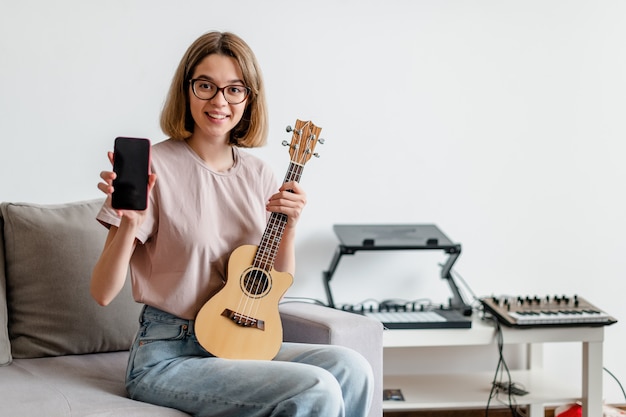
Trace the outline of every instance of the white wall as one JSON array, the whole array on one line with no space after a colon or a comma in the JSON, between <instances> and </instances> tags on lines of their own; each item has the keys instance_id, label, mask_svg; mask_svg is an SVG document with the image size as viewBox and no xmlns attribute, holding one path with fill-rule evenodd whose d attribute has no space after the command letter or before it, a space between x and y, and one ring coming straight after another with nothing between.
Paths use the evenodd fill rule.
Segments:
<instances>
[{"instance_id":1,"label":"white wall","mask_svg":"<svg viewBox=\"0 0 626 417\"><path fill-rule=\"evenodd\" d=\"M258 54L268 84L271 115L271 144L255 152L270 161L282 179L289 157L279 142L290 137L282 129L297 119L312 120L323 128L322 158L308 163L302 181L309 195L309 204L299 229L299 273L289 295L325 299L321 279L337 243L332 231L333 223L435 223L464 249L456 267L476 294L579 294L626 321L622 282L626 276L623 180L626 125L626 3L619 1L492 1L320 0L313 2L239 0L230 2L156 0L91 2L76 0L0 0L0 200L51 203L100 197L96 187L99 171L108 167L105 153L117 135L132 135L164 140L157 120L173 71L188 44L207 29L231 30L243 36ZM444 302L448 291L432 269L435 255L396 253L344 257L333 280L336 302L356 302L369 297L433 298ZM623 359L624 321L606 329L605 366L626 383L626 363ZM576 348L554 347L546 352L551 365L567 378L579 367ZM625 402L614 381L605 377L606 401Z\"/></svg>"}]
</instances>

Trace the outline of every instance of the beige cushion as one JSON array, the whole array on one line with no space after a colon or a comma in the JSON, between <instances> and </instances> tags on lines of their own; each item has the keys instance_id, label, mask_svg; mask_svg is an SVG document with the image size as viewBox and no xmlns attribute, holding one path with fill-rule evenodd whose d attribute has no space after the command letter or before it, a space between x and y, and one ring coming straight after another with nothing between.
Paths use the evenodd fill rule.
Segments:
<instances>
[{"instance_id":1,"label":"beige cushion","mask_svg":"<svg viewBox=\"0 0 626 417\"><path fill-rule=\"evenodd\" d=\"M10 367L0 368L0 415L4 417L189 417L189 415L179 411L129 399L125 387L125 371L128 358L128 351L83 355L73 355L32 359L15 359Z\"/></svg>"},{"instance_id":2,"label":"beige cushion","mask_svg":"<svg viewBox=\"0 0 626 417\"><path fill-rule=\"evenodd\" d=\"M128 349L138 326L139 305L132 300L128 278L122 293L107 307L101 307L90 297L89 290L91 271L103 247L107 231L94 217L102 204L102 199L58 205L14 204L3 203L0 208L4 221L5 259L8 324L11 351L14 358L26 358L124 350Z\"/></svg>"}]
</instances>

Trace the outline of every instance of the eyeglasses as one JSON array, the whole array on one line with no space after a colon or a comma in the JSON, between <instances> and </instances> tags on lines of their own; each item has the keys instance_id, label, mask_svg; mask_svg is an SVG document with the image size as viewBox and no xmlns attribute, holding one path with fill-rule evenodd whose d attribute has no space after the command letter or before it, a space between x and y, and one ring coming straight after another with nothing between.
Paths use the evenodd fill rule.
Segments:
<instances>
[{"instance_id":1,"label":"eyeglasses","mask_svg":"<svg viewBox=\"0 0 626 417\"><path fill-rule=\"evenodd\" d=\"M211 100L221 91L226 101L230 104L240 104L246 99L250 92L250 88L242 85L228 85L224 87L219 87L212 82L205 79L192 79L188 81L191 85L193 93L198 99L205 100Z\"/></svg>"}]
</instances>

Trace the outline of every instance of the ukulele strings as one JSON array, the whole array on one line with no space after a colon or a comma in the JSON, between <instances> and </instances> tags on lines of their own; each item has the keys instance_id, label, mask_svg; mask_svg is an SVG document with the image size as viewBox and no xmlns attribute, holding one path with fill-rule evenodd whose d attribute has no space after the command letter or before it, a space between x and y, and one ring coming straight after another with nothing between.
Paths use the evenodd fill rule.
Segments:
<instances>
[{"instance_id":1,"label":"ukulele strings","mask_svg":"<svg viewBox=\"0 0 626 417\"><path fill-rule=\"evenodd\" d=\"M243 291L240 297L238 309L244 315L243 320L252 320L256 316L260 307L260 300L269 287L269 275L273 265L273 260L277 254L281 239L287 220L287 216L281 213L272 213L268 224L262 238L263 246L270 248L266 250L258 250L253 263L252 268L245 272ZM293 163L286 178L285 182L292 178L293 168Z\"/></svg>"},{"instance_id":2,"label":"ukulele strings","mask_svg":"<svg viewBox=\"0 0 626 417\"><path fill-rule=\"evenodd\" d=\"M242 312L244 321L254 321L260 307L260 300L271 285L269 276L273 266L273 262L276 256L287 221L287 216L282 213L272 213L269 223L265 230L262 238L262 242L269 245L271 250L265 251L257 250L253 264L253 270L246 272L243 288L239 303L238 310ZM295 181L299 181L307 156L311 151L309 145L309 140L314 139L314 135L310 135L307 139L306 147L304 152L299 152L299 145L293 145L295 152L297 161L291 161L288 171L283 182ZM302 135L302 128L293 132L295 134ZM311 121L307 121L302 127L306 127ZM251 283L247 282L249 278L252 278ZM247 296L248 292L253 296Z\"/></svg>"}]
</instances>

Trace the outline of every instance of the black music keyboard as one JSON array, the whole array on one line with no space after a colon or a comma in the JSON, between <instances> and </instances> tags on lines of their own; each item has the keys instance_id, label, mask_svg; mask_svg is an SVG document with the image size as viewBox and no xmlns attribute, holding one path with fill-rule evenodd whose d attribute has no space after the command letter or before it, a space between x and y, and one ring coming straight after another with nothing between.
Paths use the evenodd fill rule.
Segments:
<instances>
[{"instance_id":1,"label":"black music keyboard","mask_svg":"<svg viewBox=\"0 0 626 417\"><path fill-rule=\"evenodd\" d=\"M609 325L617 322L617 320L581 297L575 295L571 297L565 296L544 297L496 296L480 298L480 300L485 309L496 317L502 324L513 327L565 326L598 326Z\"/></svg>"},{"instance_id":2,"label":"black music keyboard","mask_svg":"<svg viewBox=\"0 0 626 417\"><path fill-rule=\"evenodd\" d=\"M471 328L472 319L468 316L464 316L460 311L448 309L433 309L427 310L410 311L408 310L394 311L364 311L359 313L381 322L386 329L432 329L455 328Z\"/></svg>"}]
</instances>

